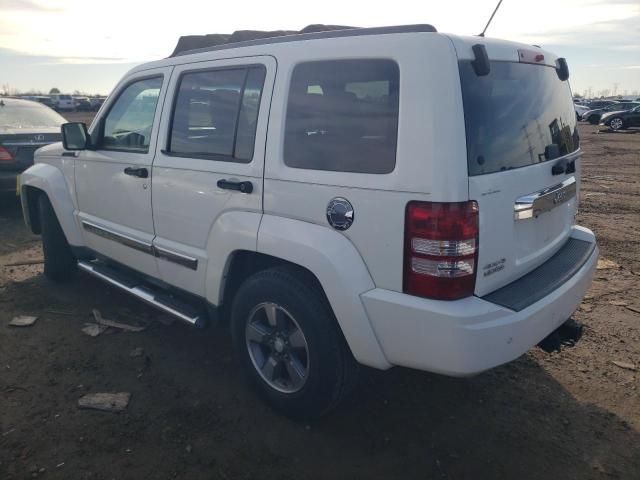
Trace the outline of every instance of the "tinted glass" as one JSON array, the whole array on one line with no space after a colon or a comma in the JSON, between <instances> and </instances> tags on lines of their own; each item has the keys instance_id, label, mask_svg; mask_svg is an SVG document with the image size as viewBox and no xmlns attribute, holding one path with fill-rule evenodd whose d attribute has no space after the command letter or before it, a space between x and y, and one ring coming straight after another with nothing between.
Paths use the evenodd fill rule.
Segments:
<instances>
[{"instance_id":1,"label":"tinted glass","mask_svg":"<svg viewBox=\"0 0 640 480\"><path fill-rule=\"evenodd\" d=\"M172 154L242 162L250 162L253 155L258 110L265 74L263 67L194 72L185 74L181 80L174 110L169 149Z\"/></svg>"},{"instance_id":2,"label":"tinted glass","mask_svg":"<svg viewBox=\"0 0 640 480\"><path fill-rule=\"evenodd\" d=\"M242 103L238 120L238 128L236 137L235 156L237 159L250 161L253 156L256 128L257 124L259 107L266 70L260 66L249 70L244 89Z\"/></svg>"},{"instance_id":3,"label":"tinted glass","mask_svg":"<svg viewBox=\"0 0 640 480\"><path fill-rule=\"evenodd\" d=\"M284 152L284 163L291 167L318 170L383 174L391 172L395 167L398 120L399 88L399 68L395 62L388 60L367 60L363 59L310 62L298 64L292 74L286 117Z\"/></svg>"},{"instance_id":4,"label":"tinted glass","mask_svg":"<svg viewBox=\"0 0 640 480\"><path fill-rule=\"evenodd\" d=\"M0 128L8 128L15 129L45 127L58 127L67 121L64 118L50 108L38 103L27 101L14 101L10 99L0 100Z\"/></svg>"},{"instance_id":5,"label":"tinted glass","mask_svg":"<svg viewBox=\"0 0 640 480\"><path fill-rule=\"evenodd\" d=\"M108 149L121 149L145 152L148 151L157 102L162 84L162 77L154 77L132 83L125 88L110 109L105 119L101 148Z\"/></svg>"},{"instance_id":6,"label":"tinted glass","mask_svg":"<svg viewBox=\"0 0 640 480\"><path fill-rule=\"evenodd\" d=\"M469 61L462 61L460 66L466 130L469 175L478 175L531 165L564 155L577 150L579 144L574 107L568 82L559 80L555 68L529 64L506 62L491 62L491 72L485 76L477 76Z\"/></svg>"}]
</instances>

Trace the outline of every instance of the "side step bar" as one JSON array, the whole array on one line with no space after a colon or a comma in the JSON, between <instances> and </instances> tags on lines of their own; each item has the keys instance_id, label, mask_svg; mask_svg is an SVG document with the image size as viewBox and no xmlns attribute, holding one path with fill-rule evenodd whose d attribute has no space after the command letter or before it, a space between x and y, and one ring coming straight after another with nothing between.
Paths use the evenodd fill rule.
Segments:
<instances>
[{"instance_id":1,"label":"side step bar","mask_svg":"<svg viewBox=\"0 0 640 480\"><path fill-rule=\"evenodd\" d=\"M170 298L166 294L154 292L153 289L146 286L133 277L120 272L110 267L85 261L78 261L78 267L84 271L100 279L129 293L143 301L192 325L198 327L203 327L205 323L205 317L189 304Z\"/></svg>"}]
</instances>

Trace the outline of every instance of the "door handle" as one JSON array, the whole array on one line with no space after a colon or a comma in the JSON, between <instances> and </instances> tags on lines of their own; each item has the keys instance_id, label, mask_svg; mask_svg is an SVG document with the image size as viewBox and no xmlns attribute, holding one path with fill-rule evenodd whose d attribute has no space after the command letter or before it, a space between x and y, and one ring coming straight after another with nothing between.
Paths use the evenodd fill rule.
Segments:
<instances>
[{"instance_id":1,"label":"door handle","mask_svg":"<svg viewBox=\"0 0 640 480\"><path fill-rule=\"evenodd\" d=\"M253 190L253 186L251 182L247 181L231 181L222 179L217 182L217 186L222 189L234 190L239 191L242 193L250 194Z\"/></svg>"},{"instance_id":2,"label":"door handle","mask_svg":"<svg viewBox=\"0 0 640 480\"><path fill-rule=\"evenodd\" d=\"M124 169L124 174L132 176L142 178L148 178L148 172L147 168L141 167L142 168L128 167Z\"/></svg>"}]
</instances>

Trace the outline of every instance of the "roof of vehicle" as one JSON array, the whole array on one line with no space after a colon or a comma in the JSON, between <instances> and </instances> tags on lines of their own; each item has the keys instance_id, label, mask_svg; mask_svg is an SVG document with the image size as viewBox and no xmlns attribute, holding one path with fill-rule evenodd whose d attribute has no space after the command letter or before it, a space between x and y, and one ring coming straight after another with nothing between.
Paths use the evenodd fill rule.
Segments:
<instances>
[{"instance_id":1,"label":"roof of vehicle","mask_svg":"<svg viewBox=\"0 0 640 480\"><path fill-rule=\"evenodd\" d=\"M300 32L279 31L269 32L252 31L242 32L236 32L225 39L223 35L213 35L200 37L202 42L222 42L201 48L181 49L181 43L188 43L182 39L170 57L251 46L322 39L356 36L375 35L398 33L425 32L437 32L434 26L427 24L409 25L366 28L326 26L308 26ZM238 38L243 38L242 42L234 40L234 34ZM312 28L318 29L310 33L306 33Z\"/></svg>"}]
</instances>

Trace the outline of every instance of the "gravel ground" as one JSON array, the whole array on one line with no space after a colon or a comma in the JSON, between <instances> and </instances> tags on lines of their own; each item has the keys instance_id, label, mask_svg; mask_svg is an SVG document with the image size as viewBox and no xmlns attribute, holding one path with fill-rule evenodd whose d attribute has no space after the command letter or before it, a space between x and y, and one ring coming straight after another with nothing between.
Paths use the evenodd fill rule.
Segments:
<instances>
[{"instance_id":1,"label":"gravel ground","mask_svg":"<svg viewBox=\"0 0 640 480\"><path fill-rule=\"evenodd\" d=\"M384 372L365 370L356 393L336 413L313 423L295 423L278 416L262 405L244 383L226 331L217 327L200 332L176 322L166 326L166 316L83 274L71 285L57 286L44 281L40 264L10 267L5 264L41 258L39 239L25 230L17 201L9 196L0 202L0 478L113 479L295 479L299 478L392 479L640 479L640 189L640 131L625 133L597 133L596 126L580 126L585 153L579 222L597 233L602 257L592 288L574 317L586 325L585 336L576 346L550 355L535 349L511 363L470 379L455 379L399 368ZM83 394L97 392L132 392L128 408L120 414L77 409L77 401ZM106 318L147 326L140 333L106 333L92 339L80 330L91 319L94 307ZM15 315L38 315L35 326L20 328L6 326Z\"/></svg>"}]
</instances>

